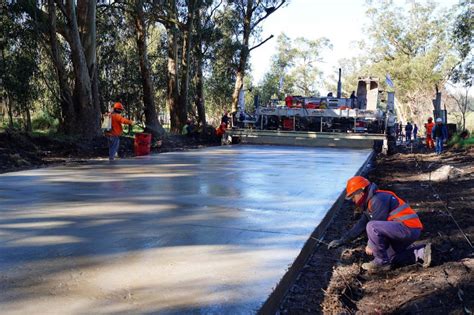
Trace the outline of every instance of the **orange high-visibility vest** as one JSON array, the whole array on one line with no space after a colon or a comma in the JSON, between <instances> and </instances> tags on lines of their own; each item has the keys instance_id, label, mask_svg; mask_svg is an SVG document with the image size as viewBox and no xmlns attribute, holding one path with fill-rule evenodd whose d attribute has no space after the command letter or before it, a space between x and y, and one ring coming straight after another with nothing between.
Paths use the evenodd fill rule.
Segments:
<instances>
[{"instance_id":1,"label":"orange high-visibility vest","mask_svg":"<svg viewBox=\"0 0 474 315\"><path fill-rule=\"evenodd\" d=\"M377 190L376 193L380 192L387 193L393 196L399 202L399 206L391 211L387 220L390 221L396 221L402 223L408 227L413 228L418 228L422 229L423 226L418 216L414 210L405 201L400 198L394 193L390 191L381 190Z\"/></svg>"},{"instance_id":2,"label":"orange high-visibility vest","mask_svg":"<svg viewBox=\"0 0 474 315\"><path fill-rule=\"evenodd\" d=\"M432 130L435 124L432 121L431 123L427 123L425 124L426 132L426 137L431 137Z\"/></svg>"}]
</instances>

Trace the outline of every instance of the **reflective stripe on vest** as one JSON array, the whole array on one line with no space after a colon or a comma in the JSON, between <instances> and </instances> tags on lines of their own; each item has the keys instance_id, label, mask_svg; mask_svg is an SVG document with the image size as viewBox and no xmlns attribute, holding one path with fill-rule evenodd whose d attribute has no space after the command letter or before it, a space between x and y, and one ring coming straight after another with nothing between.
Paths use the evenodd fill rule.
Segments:
<instances>
[{"instance_id":1,"label":"reflective stripe on vest","mask_svg":"<svg viewBox=\"0 0 474 315\"><path fill-rule=\"evenodd\" d=\"M422 229L423 226L418 216L414 210L405 201L400 198L394 193L390 191L381 190L377 190L376 193L380 192L383 193L387 193L393 196L399 202L399 206L391 211L387 220L390 221L396 221L402 223L408 227L413 228L418 228Z\"/></svg>"}]
</instances>

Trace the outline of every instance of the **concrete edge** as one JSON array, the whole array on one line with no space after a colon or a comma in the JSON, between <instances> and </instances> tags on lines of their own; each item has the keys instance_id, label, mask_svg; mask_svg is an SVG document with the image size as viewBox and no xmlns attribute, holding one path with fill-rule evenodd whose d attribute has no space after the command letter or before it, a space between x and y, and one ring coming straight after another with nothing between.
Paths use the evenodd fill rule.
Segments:
<instances>
[{"instance_id":1,"label":"concrete edge","mask_svg":"<svg viewBox=\"0 0 474 315\"><path fill-rule=\"evenodd\" d=\"M341 208L345 195L345 189L344 189L316 228L308 239L293 263L279 282L273 291L261 307L257 314L276 314L283 300L286 296L289 290L296 280L299 273L311 256L316 247L320 243L310 237L313 237L319 239L323 237L327 229L332 222L337 211ZM376 152L373 150L367 159L354 175L361 175L365 173L368 164L375 159Z\"/></svg>"}]
</instances>

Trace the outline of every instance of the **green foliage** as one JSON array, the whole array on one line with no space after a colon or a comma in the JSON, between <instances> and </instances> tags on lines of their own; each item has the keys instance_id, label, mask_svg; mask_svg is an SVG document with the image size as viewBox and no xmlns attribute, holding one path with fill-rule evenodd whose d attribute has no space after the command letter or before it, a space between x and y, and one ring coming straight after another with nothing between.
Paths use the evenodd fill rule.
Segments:
<instances>
[{"instance_id":1,"label":"green foliage","mask_svg":"<svg viewBox=\"0 0 474 315\"><path fill-rule=\"evenodd\" d=\"M321 61L320 56L321 51L332 47L328 39L322 38L315 40L310 40L300 37L292 40L284 33L279 35L277 41L278 45L276 54L272 58L272 64L269 72L265 74L261 84L261 95L263 103L267 103L273 95L277 95L279 99L283 99L285 94L300 95L310 96L319 94L314 84L321 79L322 74L317 65ZM280 79L283 84L282 89L280 89Z\"/></svg>"},{"instance_id":2,"label":"green foliage","mask_svg":"<svg viewBox=\"0 0 474 315\"><path fill-rule=\"evenodd\" d=\"M408 12L397 6L391 1L378 1L369 8L368 15L371 19L371 35L370 56L372 63L369 67L371 74L384 78L386 73L390 74L396 85L397 93L403 101L407 101L414 91L433 89L435 85L442 86L448 77L449 73L455 62L446 30L449 29L449 15L443 15L435 11L436 6L432 3L424 4L418 1L411 1Z\"/></svg>"},{"instance_id":3,"label":"green foliage","mask_svg":"<svg viewBox=\"0 0 474 315\"><path fill-rule=\"evenodd\" d=\"M38 71L38 40L37 35L32 25L10 8L7 12L8 15L6 21L2 21L2 29L7 36L4 38L2 50L2 59L0 72L2 73L2 83L3 88L10 99L16 106L17 111L22 112L29 109L29 103L37 96L38 90L37 86L33 84L34 77Z\"/></svg>"},{"instance_id":4,"label":"green foliage","mask_svg":"<svg viewBox=\"0 0 474 315\"><path fill-rule=\"evenodd\" d=\"M452 78L455 83L461 82L466 86L472 86L472 80L474 76L474 56L472 52L474 45L474 39L473 35L474 31L474 23L472 1L468 0L462 0L459 4L459 13L456 17L452 37L453 44L459 56L460 62L454 70L452 74Z\"/></svg>"},{"instance_id":5,"label":"green foliage","mask_svg":"<svg viewBox=\"0 0 474 315\"><path fill-rule=\"evenodd\" d=\"M59 120L55 118L50 115L45 111L41 111L38 115L32 118L32 126L33 130L40 130L49 131L53 130L56 131L58 127L59 123Z\"/></svg>"},{"instance_id":6,"label":"green foliage","mask_svg":"<svg viewBox=\"0 0 474 315\"><path fill-rule=\"evenodd\" d=\"M206 113L212 117L219 118L225 108L230 110L232 101L232 93L234 88L235 78L235 74L238 64L238 57L237 53L240 46L235 36L238 19L230 10L222 10L216 17L216 31L210 34L205 43L206 56L205 77Z\"/></svg>"},{"instance_id":7,"label":"green foliage","mask_svg":"<svg viewBox=\"0 0 474 315\"><path fill-rule=\"evenodd\" d=\"M466 138L462 138L461 139L460 134L457 134L453 136L448 143L450 146L457 147L464 147L462 148L473 147L474 145L474 136L471 135Z\"/></svg>"}]
</instances>

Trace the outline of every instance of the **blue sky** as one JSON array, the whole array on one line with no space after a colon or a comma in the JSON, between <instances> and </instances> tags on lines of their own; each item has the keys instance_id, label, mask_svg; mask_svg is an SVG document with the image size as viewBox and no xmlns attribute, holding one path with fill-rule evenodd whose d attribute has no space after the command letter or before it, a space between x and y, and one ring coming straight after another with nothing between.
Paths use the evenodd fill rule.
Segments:
<instances>
[{"instance_id":1,"label":"blue sky","mask_svg":"<svg viewBox=\"0 0 474 315\"><path fill-rule=\"evenodd\" d=\"M365 0L290 0L286 7L281 8L262 22L263 26L262 38L266 38L272 34L276 37L251 52L252 73L254 80L254 84L258 84L265 73L269 68L276 44L276 38L282 31L292 39L300 36L310 39L325 37L329 38L334 48L323 55L324 64L319 65L325 73L334 71L337 67L337 61L342 58L352 57L357 51L353 48L353 42L364 38L364 28L369 22L365 14L367 8ZM440 7L450 7L458 3L458 0L437 1ZM396 0L397 5L404 5L407 1L401 0Z\"/></svg>"}]
</instances>

